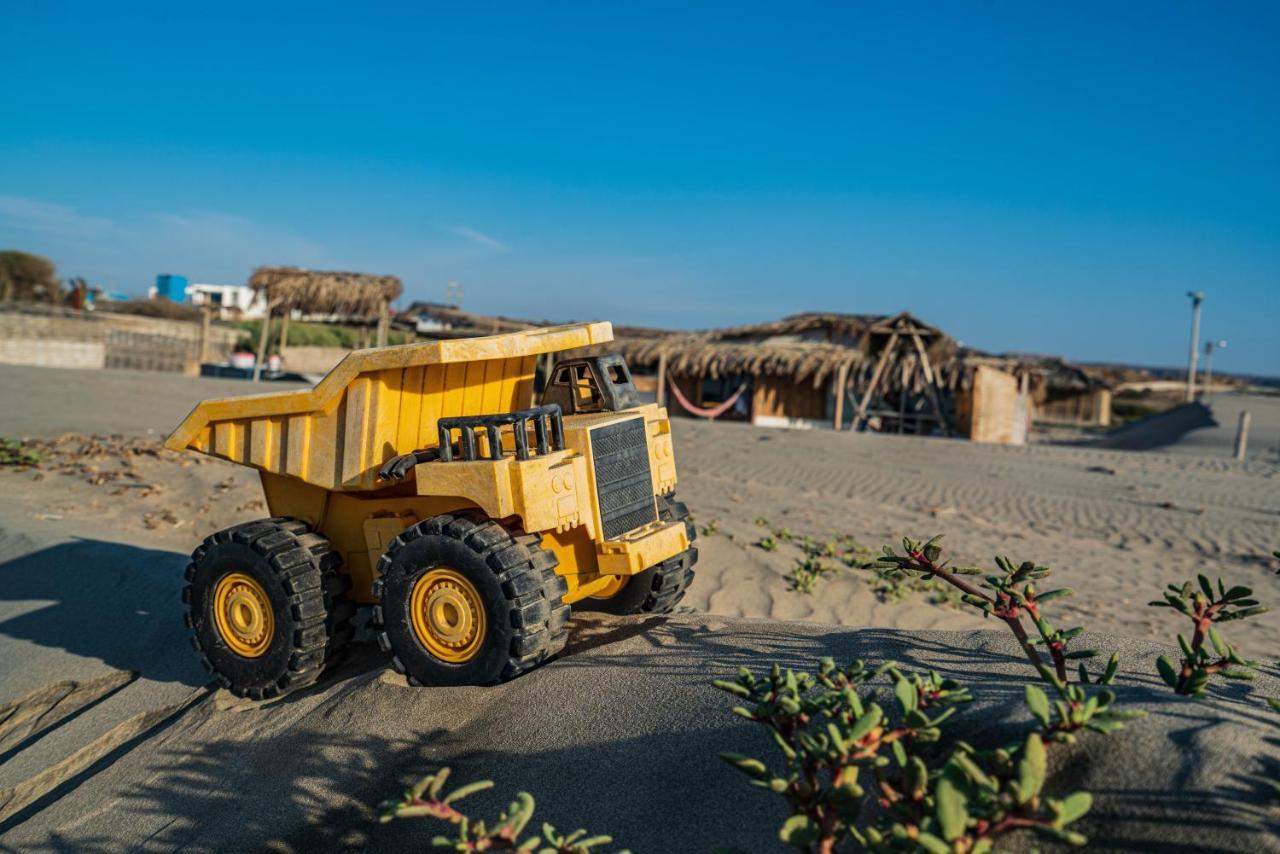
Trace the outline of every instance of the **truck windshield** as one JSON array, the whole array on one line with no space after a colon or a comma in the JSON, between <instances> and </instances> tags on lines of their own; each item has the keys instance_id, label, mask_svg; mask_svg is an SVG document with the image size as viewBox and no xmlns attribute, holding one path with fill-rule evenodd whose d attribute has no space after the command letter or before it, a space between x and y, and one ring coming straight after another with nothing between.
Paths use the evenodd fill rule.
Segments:
<instances>
[{"instance_id":1,"label":"truck windshield","mask_svg":"<svg viewBox=\"0 0 1280 854\"><path fill-rule=\"evenodd\" d=\"M579 414L604 411L604 401L590 363L577 363L560 367L553 381L553 385L569 388L574 404L574 411Z\"/></svg>"}]
</instances>

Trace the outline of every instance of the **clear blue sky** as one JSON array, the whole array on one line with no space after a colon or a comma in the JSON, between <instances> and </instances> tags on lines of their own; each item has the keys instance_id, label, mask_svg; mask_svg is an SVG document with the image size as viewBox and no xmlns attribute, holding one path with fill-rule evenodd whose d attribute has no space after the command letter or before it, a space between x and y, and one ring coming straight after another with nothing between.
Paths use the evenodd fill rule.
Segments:
<instances>
[{"instance_id":1,"label":"clear blue sky","mask_svg":"<svg viewBox=\"0 0 1280 854\"><path fill-rule=\"evenodd\" d=\"M202 281L243 282L253 266L273 262L401 275L410 299L442 299L449 280L463 282L466 307L476 311L691 327L769 319L797 311L914 312L979 348L1057 353L1077 359L1176 365L1185 361L1189 288L1207 290L1204 333L1230 340L1221 368L1280 375L1280 3L671 4L238 4L42 2L6 5L0 93L0 244L51 256L64 274L139 293L162 271Z\"/></svg>"}]
</instances>

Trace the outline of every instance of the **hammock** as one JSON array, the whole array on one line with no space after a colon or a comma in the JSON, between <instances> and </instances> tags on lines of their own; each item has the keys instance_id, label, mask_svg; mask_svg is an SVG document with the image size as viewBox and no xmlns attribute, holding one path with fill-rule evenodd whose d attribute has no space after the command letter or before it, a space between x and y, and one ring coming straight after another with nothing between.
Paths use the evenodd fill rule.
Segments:
<instances>
[{"instance_id":1,"label":"hammock","mask_svg":"<svg viewBox=\"0 0 1280 854\"><path fill-rule=\"evenodd\" d=\"M747 385L743 383L727 400L710 408L705 408L697 406L688 401L674 382L668 381L668 385L681 407L691 414L713 420L730 409L746 389Z\"/></svg>"}]
</instances>

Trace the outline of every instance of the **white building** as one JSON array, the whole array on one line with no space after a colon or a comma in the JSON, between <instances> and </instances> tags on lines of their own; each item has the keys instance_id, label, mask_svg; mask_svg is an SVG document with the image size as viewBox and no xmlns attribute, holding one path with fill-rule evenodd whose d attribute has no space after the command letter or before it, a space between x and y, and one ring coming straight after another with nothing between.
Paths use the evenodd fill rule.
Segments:
<instances>
[{"instance_id":1,"label":"white building","mask_svg":"<svg viewBox=\"0 0 1280 854\"><path fill-rule=\"evenodd\" d=\"M227 285L203 283L197 283L186 287L185 293L189 301L195 306L210 305L218 308L219 315L223 320L233 317L252 318L263 317L265 306L254 290L245 285Z\"/></svg>"}]
</instances>

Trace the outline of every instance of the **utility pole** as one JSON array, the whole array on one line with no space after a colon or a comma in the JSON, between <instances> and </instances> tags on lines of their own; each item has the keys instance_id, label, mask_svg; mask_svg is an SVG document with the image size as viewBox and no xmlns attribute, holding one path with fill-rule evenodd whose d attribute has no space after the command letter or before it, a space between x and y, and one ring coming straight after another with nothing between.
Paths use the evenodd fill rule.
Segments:
<instances>
[{"instance_id":1,"label":"utility pole","mask_svg":"<svg viewBox=\"0 0 1280 854\"><path fill-rule=\"evenodd\" d=\"M1211 393L1212 379L1213 356L1216 349L1222 349L1227 347L1227 341L1223 340L1213 341L1212 339L1205 342L1205 356L1204 389L1206 394Z\"/></svg>"},{"instance_id":2,"label":"utility pole","mask_svg":"<svg viewBox=\"0 0 1280 854\"><path fill-rule=\"evenodd\" d=\"M1189 360L1185 400L1189 402L1194 401L1197 364L1199 352L1199 333L1201 310L1201 305L1205 296L1204 291L1194 291L1186 294L1192 301L1192 319Z\"/></svg>"}]
</instances>

